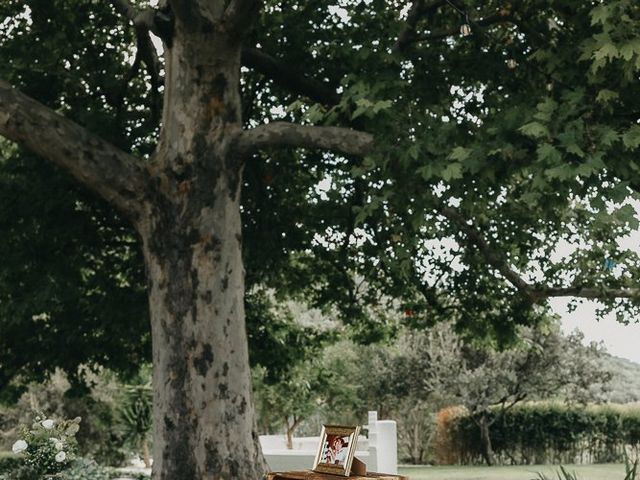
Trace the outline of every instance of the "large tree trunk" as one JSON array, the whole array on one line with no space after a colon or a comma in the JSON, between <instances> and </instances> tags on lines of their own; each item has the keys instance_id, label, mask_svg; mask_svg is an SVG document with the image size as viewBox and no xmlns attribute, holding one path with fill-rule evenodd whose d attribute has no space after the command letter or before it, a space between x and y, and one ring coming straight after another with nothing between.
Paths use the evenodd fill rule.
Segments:
<instances>
[{"instance_id":1,"label":"large tree trunk","mask_svg":"<svg viewBox=\"0 0 640 480\"><path fill-rule=\"evenodd\" d=\"M149 168L151 178L145 202L145 211L138 223L143 245L148 275L153 347L154 417L153 478L157 480L257 479L262 477L266 469L255 432L244 309L244 274L241 246L240 190L243 165L230 148L231 140L240 127L239 65L240 49L204 28L184 30L178 22L172 46L167 52L164 115L160 144Z\"/></svg>"}]
</instances>

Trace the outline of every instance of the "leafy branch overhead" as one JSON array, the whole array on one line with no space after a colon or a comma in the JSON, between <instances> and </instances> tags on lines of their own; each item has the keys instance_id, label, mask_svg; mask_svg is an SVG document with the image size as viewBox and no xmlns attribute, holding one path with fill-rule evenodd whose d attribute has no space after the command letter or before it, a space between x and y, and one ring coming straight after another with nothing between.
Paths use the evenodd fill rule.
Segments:
<instances>
[{"instance_id":1,"label":"leafy branch overhead","mask_svg":"<svg viewBox=\"0 0 640 480\"><path fill-rule=\"evenodd\" d=\"M623 322L638 311L639 256L623 242L638 229L637 201L640 187L637 75L640 68L640 12L634 3L620 0L594 5L579 0L513 2L458 0L288 2L244 0L161 0L154 8L141 1L30 0L2 2L0 30L0 110L2 206L0 216L10 261L0 268L0 322L14 338L25 330L36 339L78 343L60 365L70 372L82 363L124 365L102 344L115 337L135 356L148 354L153 339L154 377L165 387L154 390L156 477L167 478L230 477L261 478L265 467L254 440L245 316L245 291L270 291L277 299L302 298L311 306L334 310L353 337L370 342L393 331L382 306L398 312L407 324L423 327L446 318L477 337L491 336L502 342L517 333L518 325L542 322L547 297L565 295L600 300L604 312L615 310ZM37 361L3 334L0 364L19 365L0 376L3 384ZM62 232L78 217L87 222L74 244ZM110 324L108 299L124 307ZM140 343L125 339L126 324L139 331ZM217 421L233 413L232 429ZM178 443L194 457L179 456ZM55 197L57 209L42 200ZM146 287L149 302L139 302Z\"/></svg>"}]
</instances>

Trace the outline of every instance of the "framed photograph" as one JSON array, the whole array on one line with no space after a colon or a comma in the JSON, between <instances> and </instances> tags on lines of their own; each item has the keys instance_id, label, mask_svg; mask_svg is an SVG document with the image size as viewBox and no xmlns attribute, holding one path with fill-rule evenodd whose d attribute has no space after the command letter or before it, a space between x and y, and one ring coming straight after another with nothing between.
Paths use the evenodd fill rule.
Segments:
<instances>
[{"instance_id":1,"label":"framed photograph","mask_svg":"<svg viewBox=\"0 0 640 480\"><path fill-rule=\"evenodd\" d=\"M326 473L345 476L349 476L356 448L360 427L356 426L347 426L325 425L322 429L319 448L315 460L313 469L315 472Z\"/></svg>"}]
</instances>

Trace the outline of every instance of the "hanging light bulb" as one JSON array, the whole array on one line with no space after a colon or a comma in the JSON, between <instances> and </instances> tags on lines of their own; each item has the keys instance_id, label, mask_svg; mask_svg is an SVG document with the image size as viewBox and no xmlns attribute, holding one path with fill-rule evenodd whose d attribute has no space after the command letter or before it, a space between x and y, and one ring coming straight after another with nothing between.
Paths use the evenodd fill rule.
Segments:
<instances>
[{"instance_id":1,"label":"hanging light bulb","mask_svg":"<svg viewBox=\"0 0 640 480\"><path fill-rule=\"evenodd\" d=\"M469 24L467 23L465 23L461 25L460 30L460 34L464 37L471 35L471 28Z\"/></svg>"},{"instance_id":2,"label":"hanging light bulb","mask_svg":"<svg viewBox=\"0 0 640 480\"><path fill-rule=\"evenodd\" d=\"M517 67L517 63L516 60L512 59L508 59L506 63L509 69L514 69Z\"/></svg>"}]
</instances>

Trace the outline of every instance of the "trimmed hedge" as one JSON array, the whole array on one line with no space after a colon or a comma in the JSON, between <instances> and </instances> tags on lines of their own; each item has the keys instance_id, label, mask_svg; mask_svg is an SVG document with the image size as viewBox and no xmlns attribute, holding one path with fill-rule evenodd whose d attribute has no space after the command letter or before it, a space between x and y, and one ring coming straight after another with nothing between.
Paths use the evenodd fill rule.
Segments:
<instances>
[{"instance_id":1,"label":"trimmed hedge","mask_svg":"<svg viewBox=\"0 0 640 480\"><path fill-rule=\"evenodd\" d=\"M537 402L518 405L509 410L491 426L491 436L496 464L539 464L550 463L561 464L576 463L580 464L622 462L625 449L630 448L637 452L640 447L640 404L579 406L548 402ZM482 464L479 429L471 416L462 407L443 409L438 415L436 436L434 446L436 457L440 464Z\"/></svg>"}]
</instances>

